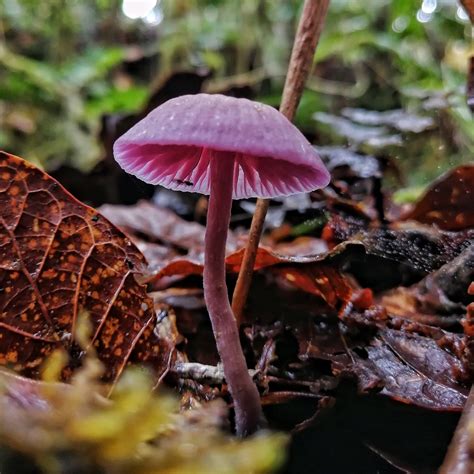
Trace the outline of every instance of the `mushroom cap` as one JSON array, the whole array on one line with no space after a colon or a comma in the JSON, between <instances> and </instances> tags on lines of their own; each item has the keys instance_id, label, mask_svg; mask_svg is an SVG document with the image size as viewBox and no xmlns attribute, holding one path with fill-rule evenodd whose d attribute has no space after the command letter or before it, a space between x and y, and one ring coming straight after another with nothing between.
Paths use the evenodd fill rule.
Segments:
<instances>
[{"instance_id":1,"label":"mushroom cap","mask_svg":"<svg viewBox=\"0 0 474 474\"><path fill-rule=\"evenodd\" d=\"M118 139L113 146L115 159L124 170L146 182L176 190L210 194L210 159L235 159L233 199L256 197L268 198L310 191L327 186L331 177L314 149L299 130L284 116L274 108L257 102L218 95L198 94L182 96L168 101L155 109Z\"/></svg>"}]
</instances>

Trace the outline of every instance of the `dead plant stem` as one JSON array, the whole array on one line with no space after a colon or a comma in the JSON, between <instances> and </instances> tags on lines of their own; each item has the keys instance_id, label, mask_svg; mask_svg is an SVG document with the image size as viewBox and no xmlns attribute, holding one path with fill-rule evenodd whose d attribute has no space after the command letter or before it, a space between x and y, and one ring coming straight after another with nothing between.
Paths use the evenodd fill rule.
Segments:
<instances>
[{"instance_id":1,"label":"dead plant stem","mask_svg":"<svg viewBox=\"0 0 474 474\"><path fill-rule=\"evenodd\" d=\"M305 0L293 46L287 75L284 87L280 110L289 120L293 120L297 108L301 98L306 80L312 67L314 55L326 16L330 0ZM262 234L265 217L269 206L269 201L264 199L258 199L255 212L252 221L248 240L233 296L232 308L238 324L240 324L251 283L259 242Z\"/></svg>"}]
</instances>

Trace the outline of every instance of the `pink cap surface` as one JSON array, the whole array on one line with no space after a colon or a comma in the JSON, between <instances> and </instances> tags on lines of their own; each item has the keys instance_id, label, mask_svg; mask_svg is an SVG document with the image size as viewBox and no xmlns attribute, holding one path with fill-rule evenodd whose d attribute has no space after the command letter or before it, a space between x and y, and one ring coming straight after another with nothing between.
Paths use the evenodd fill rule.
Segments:
<instances>
[{"instance_id":1,"label":"pink cap surface","mask_svg":"<svg viewBox=\"0 0 474 474\"><path fill-rule=\"evenodd\" d=\"M157 108L118 139L114 145L114 157L124 170L151 184L161 185L171 189L210 194L210 159L235 159L233 198L263 197L268 198L310 191L327 186L331 177L314 149L299 130L279 112L272 107L245 99L238 99L221 95L196 94L183 96L170 100Z\"/></svg>"}]
</instances>

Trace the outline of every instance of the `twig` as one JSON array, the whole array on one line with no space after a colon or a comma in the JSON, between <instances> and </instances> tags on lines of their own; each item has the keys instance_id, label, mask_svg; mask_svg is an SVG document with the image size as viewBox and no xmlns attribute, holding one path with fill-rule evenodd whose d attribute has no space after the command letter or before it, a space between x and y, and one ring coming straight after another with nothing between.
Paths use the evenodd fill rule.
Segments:
<instances>
[{"instance_id":1,"label":"twig","mask_svg":"<svg viewBox=\"0 0 474 474\"><path fill-rule=\"evenodd\" d=\"M467 83L466 90L466 94L467 104L473 114L474 114L474 55L470 55L472 56L469 58Z\"/></svg>"},{"instance_id":2,"label":"twig","mask_svg":"<svg viewBox=\"0 0 474 474\"><path fill-rule=\"evenodd\" d=\"M468 58L468 71L466 93L467 104L473 114L474 114L474 55L471 54L470 58ZM468 15L472 25L472 33L473 45L474 43L474 0L459 0L462 6Z\"/></svg>"},{"instance_id":3,"label":"twig","mask_svg":"<svg viewBox=\"0 0 474 474\"><path fill-rule=\"evenodd\" d=\"M322 30L329 5L329 0L305 0L293 47L287 76L284 87L280 110L289 120L293 120L295 113L303 92L304 86L312 65L315 51ZM258 199L249 234L249 239L245 251L233 296L232 308L238 324L240 324L244 307L246 302L250 286L259 243L263 228L265 218L269 205L269 201L264 199Z\"/></svg>"},{"instance_id":4,"label":"twig","mask_svg":"<svg viewBox=\"0 0 474 474\"><path fill-rule=\"evenodd\" d=\"M222 384L225 380L224 372L222 366L211 366L198 363L184 362L175 364L172 370L179 378L186 379L191 379L198 382L207 382L213 384ZM249 369L249 374L253 379L259 371L255 370Z\"/></svg>"},{"instance_id":5,"label":"twig","mask_svg":"<svg viewBox=\"0 0 474 474\"><path fill-rule=\"evenodd\" d=\"M439 474L472 474L474 467L474 458L472 452L472 432L474 421L474 388L471 388L469 396L467 400L461 417L442 466L439 471Z\"/></svg>"},{"instance_id":6,"label":"twig","mask_svg":"<svg viewBox=\"0 0 474 474\"><path fill-rule=\"evenodd\" d=\"M298 105L302 95L305 83L311 69L317 45L324 23L329 5L329 0L305 0L293 47L287 75L284 87L280 110L289 120L293 120Z\"/></svg>"},{"instance_id":7,"label":"twig","mask_svg":"<svg viewBox=\"0 0 474 474\"><path fill-rule=\"evenodd\" d=\"M265 199L258 199L257 202L249 233L249 237L236 284L233 295L232 305L232 309L238 325L241 323L243 311L247 298L251 283L256 256L260 239L262 234L265 217L269 207L269 200Z\"/></svg>"}]
</instances>

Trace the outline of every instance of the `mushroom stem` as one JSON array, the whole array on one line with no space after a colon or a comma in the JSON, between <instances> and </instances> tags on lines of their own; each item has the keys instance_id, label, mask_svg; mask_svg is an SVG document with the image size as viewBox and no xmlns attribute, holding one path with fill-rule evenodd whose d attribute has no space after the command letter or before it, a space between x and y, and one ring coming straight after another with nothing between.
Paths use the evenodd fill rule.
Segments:
<instances>
[{"instance_id":1,"label":"mushroom stem","mask_svg":"<svg viewBox=\"0 0 474 474\"><path fill-rule=\"evenodd\" d=\"M238 436L244 436L255 432L263 418L259 393L248 372L244 355L240 344L239 331L230 305L226 282L225 259L225 250L231 211L233 188L234 164L233 154L208 150L212 155L210 162L210 196L208 209L205 242L204 289L204 296L212 325L217 347L223 366L224 373L234 404L236 428Z\"/></svg>"},{"instance_id":2,"label":"mushroom stem","mask_svg":"<svg viewBox=\"0 0 474 474\"><path fill-rule=\"evenodd\" d=\"M325 20L330 0L305 0L293 46L280 108L281 113L291 121L294 117L298 105L302 95L305 83L311 69L316 48ZM233 295L232 306L238 325L240 325L252 278L253 270L266 214L269 206L269 201L265 199L258 199L256 210L253 216L247 244Z\"/></svg>"}]
</instances>

